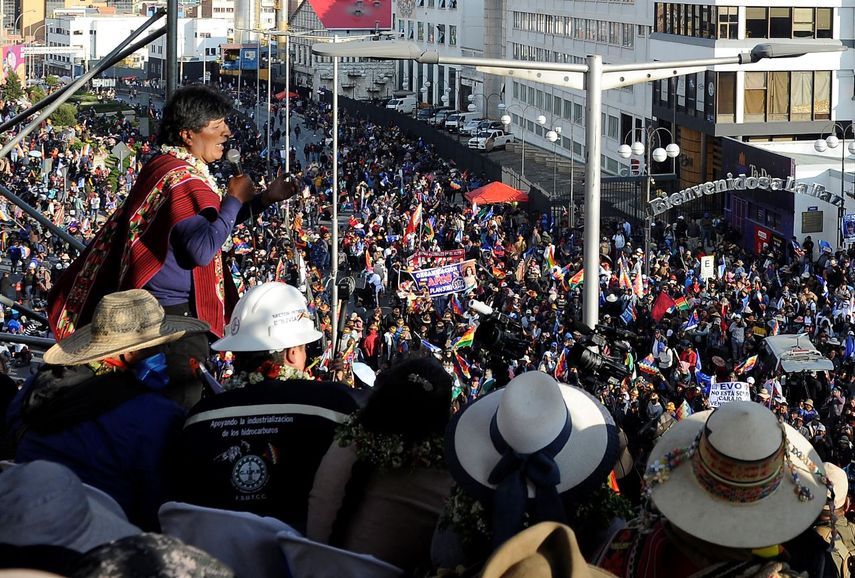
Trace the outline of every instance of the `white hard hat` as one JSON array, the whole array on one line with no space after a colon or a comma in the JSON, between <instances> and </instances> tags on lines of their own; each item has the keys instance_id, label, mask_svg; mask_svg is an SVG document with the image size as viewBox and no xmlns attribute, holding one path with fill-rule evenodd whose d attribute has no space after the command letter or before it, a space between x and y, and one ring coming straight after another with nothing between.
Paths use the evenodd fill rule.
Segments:
<instances>
[{"instance_id":1,"label":"white hard hat","mask_svg":"<svg viewBox=\"0 0 855 578\"><path fill-rule=\"evenodd\" d=\"M281 282L268 282L256 286L248 290L240 299L225 330L225 337L212 344L212 349L219 351L277 351L313 342L321 338L323 333L316 330L307 310L305 297L294 287Z\"/></svg>"}]
</instances>

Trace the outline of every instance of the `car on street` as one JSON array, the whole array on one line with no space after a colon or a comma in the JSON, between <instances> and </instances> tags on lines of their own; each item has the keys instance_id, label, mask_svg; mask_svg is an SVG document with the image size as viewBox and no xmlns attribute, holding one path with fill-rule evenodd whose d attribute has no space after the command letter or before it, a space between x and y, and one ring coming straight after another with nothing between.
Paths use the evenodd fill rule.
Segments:
<instances>
[{"instance_id":1,"label":"car on street","mask_svg":"<svg viewBox=\"0 0 855 578\"><path fill-rule=\"evenodd\" d=\"M428 123L435 126L443 126L444 123L449 114L454 112L449 108L441 108L436 111L434 116L429 119Z\"/></svg>"},{"instance_id":2,"label":"car on street","mask_svg":"<svg viewBox=\"0 0 855 578\"><path fill-rule=\"evenodd\" d=\"M500 129L491 129L493 130L482 131L468 141L468 148L480 150L484 150L488 152L499 148L504 149L508 143L513 143L514 138L512 134L508 133Z\"/></svg>"},{"instance_id":3,"label":"car on street","mask_svg":"<svg viewBox=\"0 0 855 578\"><path fill-rule=\"evenodd\" d=\"M480 123L486 119L480 118L476 118L465 122L459 133L470 136L474 136L479 132Z\"/></svg>"}]
</instances>

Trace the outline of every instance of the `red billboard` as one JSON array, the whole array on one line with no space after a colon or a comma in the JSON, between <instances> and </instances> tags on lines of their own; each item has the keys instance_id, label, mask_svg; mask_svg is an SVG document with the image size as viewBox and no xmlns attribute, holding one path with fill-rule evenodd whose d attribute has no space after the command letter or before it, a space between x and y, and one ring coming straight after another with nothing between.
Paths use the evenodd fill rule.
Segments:
<instances>
[{"instance_id":1,"label":"red billboard","mask_svg":"<svg viewBox=\"0 0 855 578\"><path fill-rule=\"evenodd\" d=\"M392 26L392 0L309 0L310 4L327 30L390 30Z\"/></svg>"}]
</instances>

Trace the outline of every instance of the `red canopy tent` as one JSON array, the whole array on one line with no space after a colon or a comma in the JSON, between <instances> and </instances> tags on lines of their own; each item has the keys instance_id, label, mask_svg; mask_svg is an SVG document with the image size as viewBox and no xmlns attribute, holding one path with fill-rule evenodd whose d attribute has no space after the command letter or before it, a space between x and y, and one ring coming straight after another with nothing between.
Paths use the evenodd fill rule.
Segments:
<instances>
[{"instance_id":1,"label":"red canopy tent","mask_svg":"<svg viewBox=\"0 0 855 578\"><path fill-rule=\"evenodd\" d=\"M283 90L284 91L279 92L274 95L277 100L281 100L285 99L287 93L287 97L292 99L295 98L299 98L299 94L295 92L291 91L292 92L287 92Z\"/></svg>"},{"instance_id":2,"label":"red canopy tent","mask_svg":"<svg viewBox=\"0 0 855 578\"><path fill-rule=\"evenodd\" d=\"M477 203L478 205L519 202L528 202L528 195L516 189L498 181L493 182L466 193L465 196L468 201Z\"/></svg>"}]
</instances>

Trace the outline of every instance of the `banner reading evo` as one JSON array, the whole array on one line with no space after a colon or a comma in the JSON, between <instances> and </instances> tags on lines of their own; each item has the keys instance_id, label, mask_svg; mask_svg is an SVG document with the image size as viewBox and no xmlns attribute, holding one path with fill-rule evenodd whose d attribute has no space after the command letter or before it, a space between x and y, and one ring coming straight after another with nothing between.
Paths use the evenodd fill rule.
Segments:
<instances>
[{"instance_id":1,"label":"banner reading evo","mask_svg":"<svg viewBox=\"0 0 855 578\"><path fill-rule=\"evenodd\" d=\"M744 382L722 382L711 384L709 396L709 402L710 406L716 408L726 403L733 401L751 401L750 390L749 384Z\"/></svg>"},{"instance_id":2,"label":"banner reading evo","mask_svg":"<svg viewBox=\"0 0 855 578\"><path fill-rule=\"evenodd\" d=\"M423 292L426 288L431 297L465 291L475 286L477 282L475 260L468 260L461 262L433 268L419 270L411 272L419 292Z\"/></svg>"}]
</instances>

